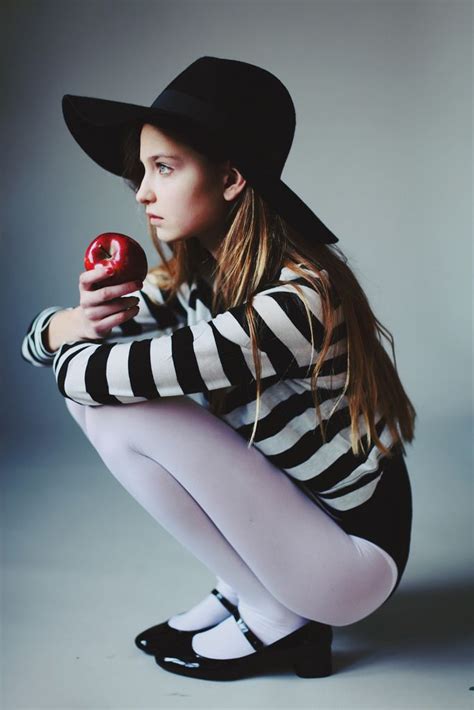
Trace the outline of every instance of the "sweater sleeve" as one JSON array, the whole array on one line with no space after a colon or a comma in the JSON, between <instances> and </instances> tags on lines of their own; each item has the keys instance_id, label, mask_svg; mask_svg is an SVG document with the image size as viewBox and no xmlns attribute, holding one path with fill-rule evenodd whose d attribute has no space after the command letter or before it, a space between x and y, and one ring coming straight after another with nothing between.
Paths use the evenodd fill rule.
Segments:
<instances>
[{"instance_id":1,"label":"sweater sleeve","mask_svg":"<svg viewBox=\"0 0 474 710\"><path fill-rule=\"evenodd\" d=\"M256 378L251 346L250 333L245 313L246 304L242 304L217 315L213 318L178 328L173 333L126 343L89 344L83 341L62 345L55 356L53 368L59 390L63 396L84 405L119 404L135 403L167 396L197 393L249 382ZM314 289L302 287L309 301L314 343L312 350L309 323L303 303L296 291L291 285L282 285L259 293L254 298L252 305L260 347L257 353L261 361L261 379L277 376L284 378L307 377L321 347L324 329L321 320L321 299Z\"/></svg>"},{"instance_id":2,"label":"sweater sleeve","mask_svg":"<svg viewBox=\"0 0 474 710\"><path fill-rule=\"evenodd\" d=\"M187 322L187 314L186 305L189 295L189 284L182 285L180 291L168 304L164 304L167 292L152 284L149 280L145 279L142 290L127 294L127 297L134 296L139 297L139 311L135 317L120 325L114 326L106 338L100 339L104 343L121 342L128 341L132 338L138 340L143 337L152 334L169 334ZM73 310L73 307L52 306L41 310L32 320L23 339L21 349L21 356L27 362L38 367L52 367L55 357L59 351L52 351L47 347L46 335L49 324L54 314L61 310Z\"/></svg>"},{"instance_id":3,"label":"sweater sleeve","mask_svg":"<svg viewBox=\"0 0 474 710\"><path fill-rule=\"evenodd\" d=\"M46 344L46 335L47 329L52 318L55 313L62 310L72 310L72 307L66 308L59 306L52 306L42 310L36 314L28 326L26 334L23 339L20 353L23 360L37 367L52 367L56 351L50 351Z\"/></svg>"}]
</instances>

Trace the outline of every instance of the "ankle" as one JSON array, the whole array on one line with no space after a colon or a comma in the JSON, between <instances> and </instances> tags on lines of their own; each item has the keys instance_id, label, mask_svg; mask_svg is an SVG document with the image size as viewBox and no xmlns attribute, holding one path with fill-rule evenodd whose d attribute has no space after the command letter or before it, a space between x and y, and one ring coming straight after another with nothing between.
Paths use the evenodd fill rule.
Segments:
<instances>
[{"instance_id":1,"label":"ankle","mask_svg":"<svg viewBox=\"0 0 474 710\"><path fill-rule=\"evenodd\" d=\"M238 605L239 599L238 593L229 584L219 577L217 577L217 581L215 587L226 599L236 606Z\"/></svg>"},{"instance_id":2,"label":"ankle","mask_svg":"<svg viewBox=\"0 0 474 710\"><path fill-rule=\"evenodd\" d=\"M204 599L187 611L174 615L168 619L168 625L176 629L190 631L199 630L219 623L231 614L222 604L214 594L208 594Z\"/></svg>"}]
</instances>

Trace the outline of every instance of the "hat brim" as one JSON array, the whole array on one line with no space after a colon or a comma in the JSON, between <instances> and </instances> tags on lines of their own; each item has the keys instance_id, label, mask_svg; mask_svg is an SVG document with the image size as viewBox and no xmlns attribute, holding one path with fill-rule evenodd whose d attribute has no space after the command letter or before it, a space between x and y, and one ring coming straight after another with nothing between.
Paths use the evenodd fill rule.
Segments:
<instances>
[{"instance_id":1,"label":"hat brim","mask_svg":"<svg viewBox=\"0 0 474 710\"><path fill-rule=\"evenodd\" d=\"M281 179L271 179L263 180L256 175L248 180L256 190L280 216L284 219L298 232L308 238L309 242L314 241L330 244L340 241L333 233L295 192Z\"/></svg>"},{"instance_id":2,"label":"hat brim","mask_svg":"<svg viewBox=\"0 0 474 710\"><path fill-rule=\"evenodd\" d=\"M124 142L131 124L150 121L170 128L175 127L185 129L199 129L199 123L191 117L170 110L149 107L109 100L68 94L63 96L62 103L63 117L70 132L78 144L93 161L108 171L120 177L125 177L123 157Z\"/></svg>"},{"instance_id":3,"label":"hat brim","mask_svg":"<svg viewBox=\"0 0 474 710\"><path fill-rule=\"evenodd\" d=\"M120 177L125 178L123 148L130 125L136 122L153 122L170 128L175 127L199 130L200 123L189 116L173 111L104 99L66 94L62 100L62 109L65 122L74 139L91 159L104 169ZM327 243L335 243L340 241L295 192L278 177L261 174L257 171L237 165L245 178L279 215L300 233L311 240Z\"/></svg>"}]
</instances>

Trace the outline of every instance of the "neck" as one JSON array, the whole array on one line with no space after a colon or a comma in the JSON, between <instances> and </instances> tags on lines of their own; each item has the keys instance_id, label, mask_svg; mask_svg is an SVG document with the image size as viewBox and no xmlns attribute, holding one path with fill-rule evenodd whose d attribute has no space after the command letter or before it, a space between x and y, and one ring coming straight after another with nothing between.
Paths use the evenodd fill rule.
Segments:
<instances>
[{"instance_id":1,"label":"neck","mask_svg":"<svg viewBox=\"0 0 474 710\"><path fill-rule=\"evenodd\" d=\"M199 264L199 272L202 278L209 283L211 286L213 282L213 277L214 271L216 267L216 262L212 255L208 254Z\"/></svg>"}]
</instances>

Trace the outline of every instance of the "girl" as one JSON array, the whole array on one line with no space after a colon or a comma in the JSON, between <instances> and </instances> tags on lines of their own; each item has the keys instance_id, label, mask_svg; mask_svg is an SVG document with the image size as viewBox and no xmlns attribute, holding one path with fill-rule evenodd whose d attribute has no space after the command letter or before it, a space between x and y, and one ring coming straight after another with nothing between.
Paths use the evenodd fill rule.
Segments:
<instances>
[{"instance_id":1,"label":"girl","mask_svg":"<svg viewBox=\"0 0 474 710\"><path fill-rule=\"evenodd\" d=\"M384 330L330 231L280 178L293 139L295 124L293 101L283 84L270 72L246 62L205 56L195 61L164 89L150 107L70 95L63 97L64 118L75 140L97 164L125 179L148 216L149 233L162 260L141 283L100 286L107 274L100 268L80 274L80 305L45 309L34 318L23 341L22 356L36 366L51 366L68 409L114 476L155 519L218 577L212 592L190 609L139 633L134 642L165 670L198 678L230 680L268 671L279 664L290 665L300 677L330 675L332 628L357 622L377 610L396 591L408 559L413 509L403 441L412 442L416 413L398 377L392 336L393 365L379 338Z\"/></svg>"}]
</instances>

